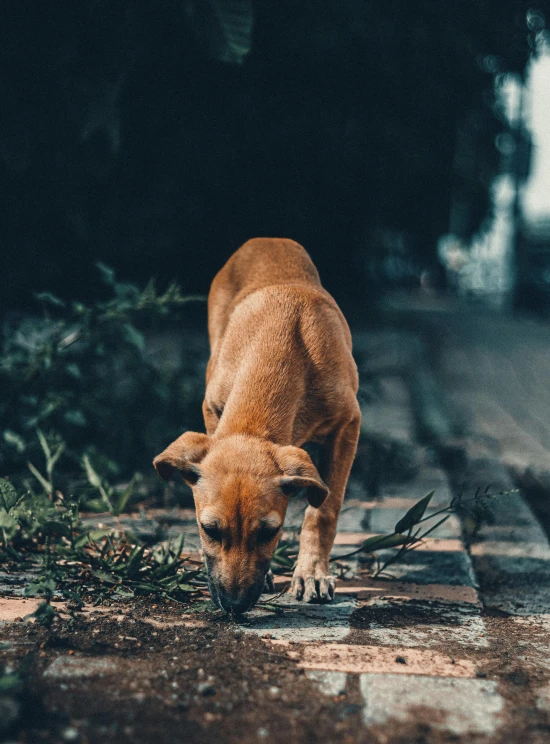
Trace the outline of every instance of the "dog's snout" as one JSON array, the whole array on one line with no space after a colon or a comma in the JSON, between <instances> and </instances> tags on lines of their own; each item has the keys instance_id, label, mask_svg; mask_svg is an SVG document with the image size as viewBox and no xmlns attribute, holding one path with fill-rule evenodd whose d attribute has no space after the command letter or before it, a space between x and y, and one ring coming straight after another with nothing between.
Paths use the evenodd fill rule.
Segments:
<instances>
[{"instance_id":1,"label":"dog's snout","mask_svg":"<svg viewBox=\"0 0 550 744\"><path fill-rule=\"evenodd\" d=\"M218 585L215 593L217 601L221 608L231 615L239 615L243 614L252 608L260 596L262 585L255 584L246 590L233 589L233 591L229 591Z\"/></svg>"},{"instance_id":2,"label":"dog's snout","mask_svg":"<svg viewBox=\"0 0 550 744\"><path fill-rule=\"evenodd\" d=\"M218 595L221 606L224 610L230 614L235 615L240 615L246 612L251 607L252 603L248 597L233 597L220 591Z\"/></svg>"}]
</instances>

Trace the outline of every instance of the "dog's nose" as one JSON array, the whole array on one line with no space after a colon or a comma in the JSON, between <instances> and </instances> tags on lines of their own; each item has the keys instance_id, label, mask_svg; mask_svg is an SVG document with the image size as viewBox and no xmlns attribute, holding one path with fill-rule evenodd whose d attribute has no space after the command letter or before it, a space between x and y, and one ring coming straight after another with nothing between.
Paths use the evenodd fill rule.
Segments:
<instances>
[{"instance_id":1,"label":"dog's nose","mask_svg":"<svg viewBox=\"0 0 550 744\"><path fill-rule=\"evenodd\" d=\"M218 592L218 597L221 607L230 614L235 615L240 615L246 612L252 606L252 602L250 596L239 596L235 597L222 591L223 592Z\"/></svg>"},{"instance_id":2,"label":"dog's nose","mask_svg":"<svg viewBox=\"0 0 550 744\"><path fill-rule=\"evenodd\" d=\"M226 589L219 585L216 588L217 601L221 608L227 612L234 615L239 615L245 613L253 607L262 592L263 581L246 588L233 587L232 590Z\"/></svg>"}]
</instances>

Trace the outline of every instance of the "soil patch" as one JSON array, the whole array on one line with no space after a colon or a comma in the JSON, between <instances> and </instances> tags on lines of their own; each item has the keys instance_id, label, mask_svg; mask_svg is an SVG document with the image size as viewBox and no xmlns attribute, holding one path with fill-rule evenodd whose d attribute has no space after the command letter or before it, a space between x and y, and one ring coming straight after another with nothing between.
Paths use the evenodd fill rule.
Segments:
<instances>
[{"instance_id":1,"label":"soil patch","mask_svg":"<svg viewBox=\"0 0 550 744\"><path fill-rule=\"evenodd\" d=\"M355 741L360 724L359 702L344 694L335 699L322 694L284 651L254 636L242 634L229 620L205 612L185 616L186 626L169 627L170 619L182 621L181 614L175 615L172 603L148 605L144 601L139 608L123 608L127 614L108 615L101 613L56 620L51 631L26 622L7 624L2 628L3 655L11 668L25 667L22 689L12 697L18 707L18 717L4 734L20 742L144 742L226 742L314 742L321 738L331 741Z\"/></svg>"}]
</instances>

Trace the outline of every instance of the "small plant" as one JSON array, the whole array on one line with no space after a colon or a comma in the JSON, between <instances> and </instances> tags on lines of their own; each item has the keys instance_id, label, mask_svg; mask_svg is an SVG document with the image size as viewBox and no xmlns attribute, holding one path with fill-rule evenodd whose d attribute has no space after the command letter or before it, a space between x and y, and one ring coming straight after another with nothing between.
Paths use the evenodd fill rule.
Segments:
<instances>
[{"instance_id":1,"label":"small plant","mask_svg":"<svg viewBox=\"0 0 550 744\"><path fill-rule=\"evenodd\" d=\"M93 602L100 602L111 594L121 598L150 593L182 602L189 594L196 594L205 584L202 574L202 565L183 555L184 537L174 542L165 542L153 547L144 546L135 535L123 528L119 521L117 528L86 529L79 514L80 498L66 499L60 490L54 489L53 482L58 449L53 452L40 432L39 438L46 461L46 476L30 462L29 467L41 489L37 492L32 489L20 494L9 481L0 477L0 514L1 544L0 557L35 570L35 577L26 588L26 595L43 597L44 601L38 608L36 619L48 628L55 619L51 601L57 595L68 597L75 605L81 605L84 592ZM99 491L103 508L117 519L126 506L133 487L134 479L119 492L101 479L85 455L83 465L90 484Z\"/></svg>"},{"instance_id":2,"label":"small plant","mask_svg":"<svg viewBox=\"0 0 550 744\"><path fill-rule=\"evenodd\" d=\"M467 518L469 524L479 525L481 520L486 519L488 510L488 502L498 497L519 492L519 489L491 493L489 485L485 489L477 488L472 498L465 498L463 492L453 498L448 505L426 516L426 511L435 493L431 492L414 504L396 524L392 533L384 535L374 535L366 539L361 546L348 553L331 558L331 562L338 562L359 554L371 554L376 564L373 576L378 577L391 565L402 559L406 554L419 546L422 541L447 521L453 512ZM281 540L272 559L272 571L277 574L292 574L298 554L296 539L292 540ZM381 563L376 553L389 549L397 549ZM427 529L423 529L424 523L428 523Z\"/></svg>"},{"instance_id":3,"label":"small plant","mask_svg":"<svg viewBox=\"0 0 550 744\"><path fill-rule=\"evenodd\" d=\"M108 298L89 305L79 302L67 303L47 292L36 295L43 317L13 317L4 323L0 340L0 388L7 393L0 398L0 468L3 473L18 476L30 461L36 461L39 449L50 448L45 477L53 490L49 473L63 453L63 464L58 476L62 479L80 466L85 455L104 476L126 478L149 461L166 440L181 433L182 428L198 426L202 400L205 352L190 345L181 364L169 369L155 364L146 341L148 333L156 332L160 322L166 326L188 302L205 299L197 296L183 296L176 284L172 284L162 293L157 292L153 279L141 290L133 284L117 281L113 271L102 264L97 264ZM33 476L40 478L29 464ZM40 433L38 443L35 436L37 429Z\"/></svg>"},{"instance_id":4,"label":"small plant","mask_svg":"<svg viewBox=\"0 0 550 744\"><path fill-rule=\"evenodd\" d=\"M360 548L330 560L334 561L344 560L360 553L372 554L376 564L376 568L373 574L374 578L378 577L391 565L403 558L405 554L419 546L422 541L447 521L452 514L467 514L471 520L477 523L487 512L487 502L501 496L517 493L519 489L491 493L489 485L485 489L477 488L472 498L464 498L463 491L452 499L448 505L426 516L425 513L435 492L433 491L413 505L396 524L392 533L387 535L375 535L365 540ZM375 553L391 548L398 548L397 552L390 554L382 564ZM431 523L425 531L422 526L426 521ZM434 523L434 520L444 515Z\"/></svg>"}]
</instances>

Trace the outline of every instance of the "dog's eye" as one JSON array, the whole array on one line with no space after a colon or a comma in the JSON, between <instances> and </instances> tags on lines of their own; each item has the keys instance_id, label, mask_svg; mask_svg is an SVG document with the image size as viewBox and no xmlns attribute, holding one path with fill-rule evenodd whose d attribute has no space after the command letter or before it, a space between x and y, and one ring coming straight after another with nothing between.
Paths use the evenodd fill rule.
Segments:
<instances>
[{"instance_id":1,"label":"dog's eye","mask_svg":"<svg viewBox=\"0 0 550 744\"><path fill-rule=\"evenodd\" d=\"M217 526L211 525L208 526L204 525L200 525L208 537L217 542L222 542L222 535L221 531Z\"/></svg>"},{"instance_id":2,"label":"dog's eye","mask_svg":"<svg viewBox=\"0 0 550 744\"><path fill-rule=\"evenodd\" d=\"M280 527L263 527L258 531L257 536L258 542L262 543L266 543L271 541L279 533Z\"/></svg>"}]
</instances>

